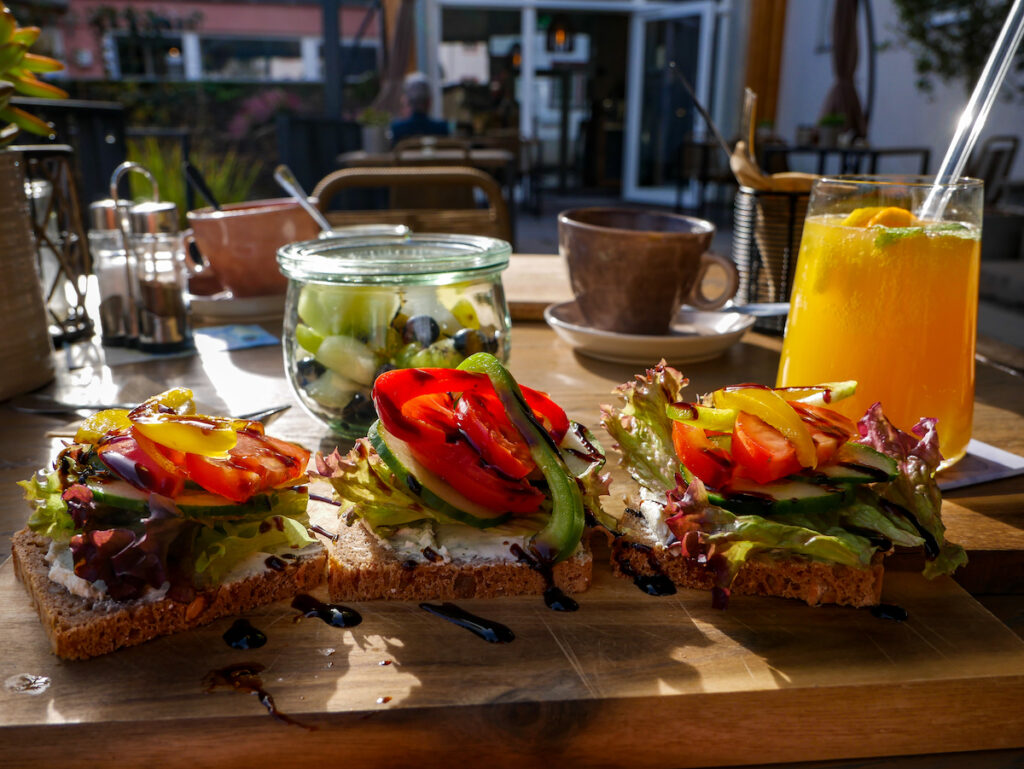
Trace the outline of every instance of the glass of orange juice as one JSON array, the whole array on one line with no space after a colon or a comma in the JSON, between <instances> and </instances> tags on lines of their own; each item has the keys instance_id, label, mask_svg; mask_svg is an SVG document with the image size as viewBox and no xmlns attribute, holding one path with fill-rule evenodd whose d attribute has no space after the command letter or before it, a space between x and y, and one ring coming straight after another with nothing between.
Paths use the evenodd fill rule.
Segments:
<instances>
[{"instance_id":1,"label":"glass of orange juice","mask_svg":"<svg viewBox=\"0 0 1024 769\"><path fill-rule=\"evenodd\" d=\"M928 177L827 177L815 181L803 231L777 381L778 387L857 379L857 394L831 406L856 420L877 400L894 425L908 432L921 418L936 417L944 468L959 460L965 453L972 429L983 190L981 181L964 178L943 186L945 207L937 220L919 220L916 214L934 182Z\"/></svg>"}]
</instances>

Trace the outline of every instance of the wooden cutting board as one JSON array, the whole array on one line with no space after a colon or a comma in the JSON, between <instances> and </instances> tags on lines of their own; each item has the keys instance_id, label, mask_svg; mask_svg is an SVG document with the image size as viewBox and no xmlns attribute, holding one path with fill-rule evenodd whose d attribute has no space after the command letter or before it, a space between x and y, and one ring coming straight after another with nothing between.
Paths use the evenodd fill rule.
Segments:
<instances>
[{"instance_id":1,"label":"wooden cutting board","mask_svg":"<svg viewBox=\"0 0 1024 769\"><path fill-rule=\"evenodd\" d=\"M284 602L251 614L250 618L270 639L261 650L234 651L221 638L231 620L85 662L61 662L52 656L33 610L9 563L0 568L0 679L0 738L5 766L87 766L118 756L120 765L321 766L326 756L352 766L483 764L519 768L553 760L564 766L684 767L1024 747L1024 643L949 579L931 581L901 572L888 577L883 598L909 610L908 622L879 619L862 609L810 608L790 600L736 597L727 611L712 610L708 593L683 591L673 597L652 598L598 564L593 589L579 596L579 612L555 613L538 598L459 602L464 609L507 625L517 636L510 644L491 644L408 603L352 603L364 619L358 627L338 630L315 619L302 619ZM225 688L205 693L203 679L209 671L238 663L262 663L262 682L280 710L303 726L275 722L255 697ZM35 695L8 688L21 673L49 678L49 687Z\"/></svg>"}]
</instances>

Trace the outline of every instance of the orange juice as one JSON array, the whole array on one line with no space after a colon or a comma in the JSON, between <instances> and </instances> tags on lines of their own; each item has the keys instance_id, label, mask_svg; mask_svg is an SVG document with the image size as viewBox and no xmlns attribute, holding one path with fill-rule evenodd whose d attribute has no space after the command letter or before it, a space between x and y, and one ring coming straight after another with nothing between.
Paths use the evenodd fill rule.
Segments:
<instances>
[{"instance_id":1,"label":"orange juice","mask_svg":"<svg viewBox=\"0 0 1024 769\"><path fill-rule=\"evenodd\" d=\"M922 417L936 417L945 467L964 455L972 429L980 237L977 227L945 223L918 227L853 226L856 212L849 217L830 215L808 217L804 225L778 379L778 386L802 385L828 381L858 380L857 393L831 406L856 420L877 400L887 416L898 427L907 431Z\"/></svg>"}]
</instances>

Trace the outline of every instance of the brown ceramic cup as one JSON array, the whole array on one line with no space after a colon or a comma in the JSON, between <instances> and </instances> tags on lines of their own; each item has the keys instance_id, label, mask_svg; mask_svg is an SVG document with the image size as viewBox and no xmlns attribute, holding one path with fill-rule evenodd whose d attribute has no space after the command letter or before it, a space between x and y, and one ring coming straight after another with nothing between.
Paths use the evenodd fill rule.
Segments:
<instances>
[{"instance_id":1,"label":"brown ceramic cup","mask_svg":"<svg viewBox=\"0 0 1024 769\"><path fill-rule=\"evenodd\" d=\"M320 227L294 200L283 198L226 205L220 211L204 208L188 212L187 217L200 253L208 262L222 285L236 297L249 297L285 294L287 281L278 269L276 258L278 248L288 243L313 239L319 235Z\"/></svg>"},{"instance_id":2,"label":"brown ceramic cup","mask_svg":"<svg viewBox=\"0 0 1024 769\"><path fill-rule=\"evenodd\" d=\"M706 220L669 213L626 208L596 207L564 211L558 216L559 252L567 262L572 290L585 321L594 328L628 334L666 335L683 302L701 310L719 309L734 295L738 286L738 273L732 260L707 252L715 230L714 225ZM709 297L704 293L707 271L716 264L725 272L725 284L717 295Z\"/></svg>"}]
</instances>

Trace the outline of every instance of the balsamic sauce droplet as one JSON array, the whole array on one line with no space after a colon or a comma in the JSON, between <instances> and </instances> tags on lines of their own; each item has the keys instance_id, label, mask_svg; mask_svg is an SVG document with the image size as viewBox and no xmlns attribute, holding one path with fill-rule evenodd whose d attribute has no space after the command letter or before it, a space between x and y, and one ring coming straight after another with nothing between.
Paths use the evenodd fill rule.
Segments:
<instances>
[{"instance_id":1,"label":"balsamic sauce droplet","mask_svg":"<svg viewBox=\"0 0 1024 769\"><path fill-rule=\"evenodd\" d=\"M244 650L254 649L264 646L267 642L267 636L247 620L239 618L235 621L222 637L227 644L233 648Z\"/></svg>"},{"instance_id":2,"label":"balsamic sauce droplet","mask_svg":"<svg viewBox=\"0 0 1024 769\"><path fill-rule=\"evenodd\" d=\"M627 556L621 553L615 558L621 572L628 577L632 577L635 585L649 595L660 597L676 594L677 590L673 581L663 572L652 547L642 543L632 542L628 546L633 550L645 554L648 562L648 569L654 574L643 574L634 567Z\"/></svg>"},{"instance_id":3,"label":"balsamic sauce droplet","mask_svg":"<svg viewBox=\"0 0 1024 769\"><path fill-rule=\"evenodd\" d=\"M555 611L568 612L578 611L579 607L578 603L556 586L552 585L545 590L543 595L544 601L547 607Z\"/></svg>"},{"instance_id":4,"label":"balsamic sauce droplet","mask_svg":"<svg viewBox=\"0 0 1024 769\"><path fill-rule=\"evenodd\" d=\"M335 604L327 604L307 594L299 594L293 600L291 606L301 612L303 616L308 618L315 617L332 626L342 628L354 627L360 624L362 620L361 615L356 611L347 607Z\"/></svg>"},{"instance_id":5,"label":"balsamic sauce droplet","mask_svg":"<svg viewBox=\"0 0 1024 769\"><path fill-rule=\"evenodd\" d=\"M255 695L271 716L280 722L297 726L310 731L316 730L315 726L303 724L278 710L272 696L264 689L262 679L257 675L266 668L258 663L239 663L211 671L204 676L203 683L207 694L219 687L230 687L238 691Z\"/></svg>"},{"instance_id":6,"label":"balsamic sauce droplet","mask_svg":"<svg viewBox=\"0 0 1024 769\"><path fill-rule=\"evenodd\" d=\"M449 602L439 605L424 603L419 604L420 608L434 615L442 618L468 630L483 639L491 643L509 643L515 639L513 631L504 625L472 614Z\"/></svg>"},{"instance_id":7,"label":"balsamic sauce droplet","mask_svg":"<svg viewBox=\"0 0 1024 769\"><path fill-rule=\"evenodd\" d=\"M266 567L275 571L284 571L286 568L286 564L283 559L275 555L271 555L266 558L265 563Z\"/></svg>"},{"instance_id":8,"label":"balsamic sauce droplet","mask_svg":"<svg viewBox=\"0 0 1024 769\"><path fill-rule=\"evenodd\" d=\"M520 563L525 564L541 575L545 582L546 588L543 595L546 606L552 610L564 612L570 612L579 610L579 604L555 585L551 565L543 562L534 557L517 544L513 544L510 550Z\"/></svg>"},{"instance_id":9,"label":"balsamic sauce droplet","mask_svg":"<svg viewBox=\"0 0 1024 769\"><path fill-rule=\"evenodd\" d=\"M900 622L906 621L909 617L907 610L897 605L881 603L870 608L871 614L877 618L892 620Z\"/></svg>"},{"instance_id":10,"label":"balsamic sauce droplet","mask_svg":"<svg viewBox=\"0 0 1024 769\"><path fill-rule=\"evenodd\" d=\"M676 586L672 580L662 573L648 576L638 575L634 578L634 584L649 595L661 597L676 594L677 590Z\"/></svg>"}]
</instances>

